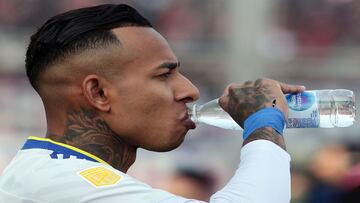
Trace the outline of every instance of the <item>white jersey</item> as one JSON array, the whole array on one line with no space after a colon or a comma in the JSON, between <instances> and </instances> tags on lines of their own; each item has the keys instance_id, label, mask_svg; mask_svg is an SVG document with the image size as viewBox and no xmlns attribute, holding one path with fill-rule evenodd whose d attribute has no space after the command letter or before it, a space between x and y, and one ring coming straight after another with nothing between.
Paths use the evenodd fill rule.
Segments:
<instances>
[{"instance_id":1,"label":"white jersey","mask_svg":"<svg viewBox=\"0 0 360 203\"><path fill-rule=\"evenodd\" d=\"M155 189L122 172L115 169L97 157L84 151L62 143L55 142L49 139L34 137L30 137L0 177L0 203L7 203L103 203L115 202L124 203L198 203L202 201L187 199L170 193L163 190ZM279 147L271 142L263 140L258 140L247 144L242 149L239 167L233 177L224 188L212 195L210 202L222 203L227 202L252 203L288 203L290 199L290 156Z\"/></svg>"}]
</instances>

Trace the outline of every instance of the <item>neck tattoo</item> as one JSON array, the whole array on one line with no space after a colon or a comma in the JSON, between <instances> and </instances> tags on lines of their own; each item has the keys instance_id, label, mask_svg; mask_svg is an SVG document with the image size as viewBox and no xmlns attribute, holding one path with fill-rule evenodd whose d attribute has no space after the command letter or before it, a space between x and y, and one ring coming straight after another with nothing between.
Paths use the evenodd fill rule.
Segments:
<instances>
[{"instance_id":1,"label":"neck tattoo","mask_svg":"<svg viewBox=\"0 0 360 203\"><path fill-rule=\"evenodd\" d=\"M81 108L79 111L73 111L68 113L68 118L64 135L59 135L49 132L47 133L47 137L53 140L76 147L97 156L115 168L125 173L131 165L135 162L136 154L136 147L130 145L125 142L109 127L105 121L92 110Z\"/></svg>"}]
</instances>

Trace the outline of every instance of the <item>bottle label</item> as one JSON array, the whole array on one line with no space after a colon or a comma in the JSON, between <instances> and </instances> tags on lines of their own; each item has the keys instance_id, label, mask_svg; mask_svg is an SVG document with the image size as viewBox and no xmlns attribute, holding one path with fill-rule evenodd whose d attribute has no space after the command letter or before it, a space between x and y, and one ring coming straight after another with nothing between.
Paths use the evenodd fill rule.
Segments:
<instances>
[{"instance_id":1,"label":"bottle label","mask_svg":"<svg viewBox=\"0 0 360 203\"><path fill-rule=\"evenodd\" d=\"M316 96L315 92L311 91L306 91L306 92L294 94L289 94L285 96L288 103L289 111L288 121L287 126L289 128L318 128L320 123L320 119L319 112L316 100Z\"/></svg>"}]
</instances>

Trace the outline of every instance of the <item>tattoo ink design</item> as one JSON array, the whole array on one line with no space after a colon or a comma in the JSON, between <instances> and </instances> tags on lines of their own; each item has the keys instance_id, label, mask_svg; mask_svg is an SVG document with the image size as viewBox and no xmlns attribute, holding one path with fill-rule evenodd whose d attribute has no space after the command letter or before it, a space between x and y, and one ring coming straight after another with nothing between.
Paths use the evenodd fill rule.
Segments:
<instances>
[{"instance_id":1,"label":"tattoo ink design","mask_svg":"<svg viewBox=\"0 0 360 203\"><path fill-rule=\"evenodd\" d=\"M276 144L286 151L286 147L285 142L283 136L278 133L277 131L270 127L263 127L265 128L260 128L256 130L243 142L243 146L252 141L263 139L261 140L267 140L272 142Z\"/></svg>"},{"instance_id":2,"label":"tattoo ink design","mask_svg":"<svg viewBox=\"0 0 360 203\"><path fill-rule=\"evenodd\" d=\"M275 107L276 105L276 99L274 99L272 105L272 107Z\"/></svg>"},{"instance_id":3,"label":"tattoo ink design","mask_svg":"<svg viewBox=\"0 0 360 203\"><path fill-rule=\"evenodd\" d=\"M231 116L240 126L244 128L244 122L250 115L263 108L268 107L276 107L276 100L268 84L263 79L259 79L254 82L250 81L245 82L243 86L233 88L229 88L229 94L228 111ZM265 127L256 130L244 141L243 145L244 145L252 141L261 139L270 141L278 145L285 150L286 150L284 138L275 130L270 127Z\"/></svg>"},{"instance_id":4,"label":"tattoo ink design","mask_svg":"<svg viewBox=\"0 0 360 203\"><path fill-rule=\"evenodd\" d=\"M239 88L229 89L229 97L230 97L228 105L229 113L235 121L237 121L240 126L244 128L244 122L248 116L257 111L267 106L265 105L270 103L272 107L274 98L271 95L271 90L267 89L267 85L261 84L261 80L257 80L254 85L250 85L243 87Z\"/></svg>"},{"instance_id":5,"label":"tattoo ink design","mask_svg":"<svg viewBox=\"0 0 360 203\"><path fill-rule=\"evenodd\" d=\"M107 124L104 120L93 111L89 109L82 108L78 111L73 111L68 113L67 129L64 135L57 135L50 133L46 134L48 138L76 147L97 156L120 171L126 172L130 166L134 163L136 155L136 147L130 145L120 138Z\"/></svg>"}]
</instances>

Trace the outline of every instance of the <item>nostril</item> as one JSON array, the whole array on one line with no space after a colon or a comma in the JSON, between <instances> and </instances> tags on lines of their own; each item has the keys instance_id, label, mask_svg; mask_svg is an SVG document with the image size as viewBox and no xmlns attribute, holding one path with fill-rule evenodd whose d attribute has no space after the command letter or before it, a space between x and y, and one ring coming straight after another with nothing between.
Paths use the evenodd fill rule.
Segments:
<instances>
[{"instance_id":1,"label":"nostril","mask_svg":"<svg viewBox=\"0 0 360 203\"><path fill-rule=\"evenodd\" d=\"M182 101L185 103L191 103L197 100L197 99L194 98L189 96L189 97L184 98Z\"/></svg>"}]
</instances>

